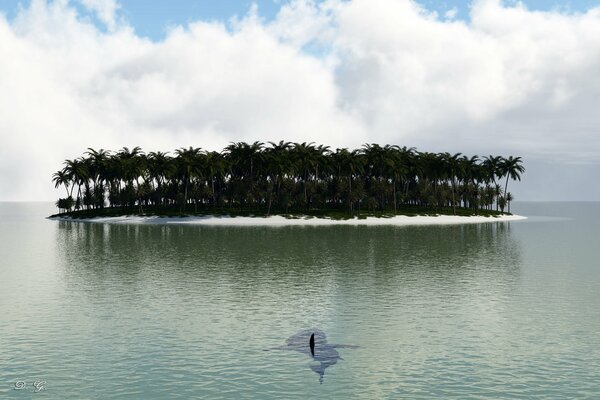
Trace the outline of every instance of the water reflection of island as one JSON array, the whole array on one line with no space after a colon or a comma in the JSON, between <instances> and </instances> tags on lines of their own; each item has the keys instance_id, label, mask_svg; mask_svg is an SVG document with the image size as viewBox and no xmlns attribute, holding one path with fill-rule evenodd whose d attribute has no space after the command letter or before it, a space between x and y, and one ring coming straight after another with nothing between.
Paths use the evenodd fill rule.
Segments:
<instances>
[{"instance_id":1,"label":"water reflection of island","mask_svg":"<svg viewBox=\"0 0 600 400\"><path fill-rule=\"evenodd\" d=\"M241 296L246 293L283 288L287 290L305 289L311 292L332 284L339 290L350 290L372 282L382 291L422 284L443 287L459 291L469 290L469 283L492 283L487 290L504 290L519 277L520 253L519 243L510 234L511 224L494 224L416 227L354 227L350 226L277 228L120 225L61 222L57 225L61 259L72 273L90 279L89 274L103 276L110 272L125 279L151 279L155 276L178 282L177 286L198 282L206 290L222 290L224 285Z\"/></svg>"},{"instance_id":2,"label":"water reflection of island","mask_svg":"<svg viewBox=\"0 0 600 400\"><path fill-rule=\"evenodd\" d=\"M440 363L452 363L452 356L444 357L448 349L459 348L473 358L496 345L496 332L501 332L513 311L511 301L518 290L521 271L520 243L505 224L397 228L387 227L236 228L151 225L113 225L61 222L57 226L58 263L72 307L81 320L79 330L96 343L93 357L111 363L129 354L143 354L146 361L157 367L184 362L194 366L204 389L217 393L239 377L234 371L245 370L250 381L263 379L264 369L276 369L278 374L305 374L306 358L292 354L270 354L267 360L262 349L277 346L289 335L312 326L321 326L327 330L333 343L358 343L361 348L347 354L347 361L334 370L330 381L350 386L353 379L351 372L365 362L379 377L389 373L411 375L411 366L435 374Z\"/></svg>"}]
</instances>

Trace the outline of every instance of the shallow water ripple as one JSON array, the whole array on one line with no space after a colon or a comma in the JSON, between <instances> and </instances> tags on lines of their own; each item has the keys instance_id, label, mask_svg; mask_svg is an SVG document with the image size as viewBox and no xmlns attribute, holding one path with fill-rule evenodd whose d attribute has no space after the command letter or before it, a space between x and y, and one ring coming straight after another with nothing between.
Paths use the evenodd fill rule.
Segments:
<instances>
[{"instance_id":1,"label":"shallow water ripple","mask_svg":"<svg viewBox=\"0 0 600 400\"><path fill-rule=\"evenodd\" d=\"M48 221L41 218L52 211L47 204L0 204L0 398L16 399L42 397L52 399L131 399L198 398L224 399L337 398L540 398L595 398L600 392L600 271L597 265L596 224L590 214L600 218L600 206L587 205L585 211L572 212L573 206L522 204L518 213L548 216L517 223L432 227L286 227L280 228L112 225ZM359 344L358 349L338 349L343 359L325 371L323 385L311 368L312 358L295 351L264 351L284 344L286 338L312 326L327 332L329 343ZM48 382L39 394L12 389L17 380Z\"/></svg>"}]
</instances>

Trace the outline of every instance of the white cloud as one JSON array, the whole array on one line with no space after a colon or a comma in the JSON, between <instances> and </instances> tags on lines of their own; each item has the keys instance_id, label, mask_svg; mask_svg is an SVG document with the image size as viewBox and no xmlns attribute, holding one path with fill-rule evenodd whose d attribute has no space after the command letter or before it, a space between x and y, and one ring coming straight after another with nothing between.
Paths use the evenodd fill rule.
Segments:
<instances>
[{"instance_id":1,"label":"white cloud","mask_svg":"<svg viewBox=\"0 0 600 400\"><path fill-rule=\"evenodd\" d=\"M314 41L319 42L322 44L330 41L335 33L335 29L332 25L334 16L331 9L331 5L336 3L328 2L319 4L312 0L293 0L281 7L276 20L270 24L269 29L272 34L284 42L289 43L298 48L300 48Z\"/></svg>"},{"instance_id":2,"label":"white cloud","mask_svg":"<svg viewBox=\"0 0 600 400\"><path fill-rule=\"evenodd\" d=\"M474 2L470 22L441 18L408 0L296 1L284 5L277 19L267 24L252 12L229 27L217 23L197 22L172 29L165 40L157 43L138 37L126 23L116 23L117 1L82 0L110 27L107 34L76 13L66 0L49 3L36 0L9 23L0 14L0 154L0 199L53 199L50 177L65 159L80 155L87 147L116 149L139 144L148 150L167 150L192 145L216 150L231 141L277 140L314 141L335 146L358 146L367 141L415 146L425 150L524 155L544 163L559 159L574 163L597 163L600 159L600 113L596 111L600 88L600 8L581 14L528 11L523 5L503 6L497 1L485 0ZM587 191L582 197L598 196L598 191Z\"/></svg>"},{"instance_id":3,"label":"white cloud","mask_svg":"<svg viewBox=\"0 0 600 400\"><path fill-rule=\"evenodd\" d=\"M450 20L455 19L458 13L458 9L455 7L452 8L447 10L444 14L444 16L445 18Z\"/></svg>"},{"instance_id":4,"label":"white cloud","mask_svg":"<svg viewBox=\"0 0 600 400\"><path fill-rule=\"evenodd\" d=\"M470 24L461 21L443 22L425 13L414 4L406 1L374 0L357 0L340 8L337 19L339 27L336 45L343 57L338 75L342 96L348 107L362 113L383 141L392 139L444 144L453 141L464 148L499 147L533 154L541 141L560 153L573 139L580 144L600 126L600 116L593 112L592 97L599 95L600 21L598 10L582 15L563 15L556 13L533 13L521 7L505 8L495 1L479 1L473 7ZM592 119L587 126L573 125L573 119ZM596 137L590 145L600 152L600 142ZM544 125L551 120L553 127Z\"/></svg>"},{"instance_id":5,"label":"white cloud","mask_svg":"<svg viewBox=\"0 0 600 400\"><path fill-rule=\"evenodd\" d=\"M120 8L117 0L78 0L87 8L91 11L96 13L98 19L104 23L109 30L114 30L116 25L116 11Z\"/></svg>"}]
</instances>

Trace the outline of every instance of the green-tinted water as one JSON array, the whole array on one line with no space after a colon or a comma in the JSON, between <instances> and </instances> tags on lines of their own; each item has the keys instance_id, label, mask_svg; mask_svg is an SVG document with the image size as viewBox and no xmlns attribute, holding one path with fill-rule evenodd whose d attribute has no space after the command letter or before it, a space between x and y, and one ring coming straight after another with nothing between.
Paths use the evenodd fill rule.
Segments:
<instances>
[{"instance_id":1,"label":"green-tinted water","mask_svg":"<svg viewBox=\"0 0 600 400\"><path fill-rule=\"evenodd\" d=\"M59 222L42 219L53 211L50 204L0 203L0 398L94 399L239 398L597 398L600 394L600 290L599 244L600 210L599 203L522 203L514 206L516 212L534 217L522 222L475 225L427 227L306 227L274 228L120 225ZM326 332L330 342L361 345L359 349L338 349L343 360L326 369L323 384L309 367L315 363L307 355L291 351L264 351L284 344L287 337L313 326ZM33 382L45 380L44 390L34 394ZM27 382L23 390L14 390L17 381Z\"/></svg>"}]
</instances>

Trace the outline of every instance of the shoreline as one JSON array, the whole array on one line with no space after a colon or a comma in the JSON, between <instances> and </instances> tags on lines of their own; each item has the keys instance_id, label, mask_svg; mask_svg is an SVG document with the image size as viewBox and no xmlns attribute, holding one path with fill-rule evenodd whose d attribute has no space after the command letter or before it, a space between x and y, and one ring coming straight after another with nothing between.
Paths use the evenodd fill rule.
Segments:
<instances>
[{"instance_id":1,"label":"shoreline","mask_svg":"<svg viewBox=\"0 0 600 400\"><path fill-rule=\"evenodd\" d=\"M197 216L175 217L145 216L131 216L81 218L61 217L47 217L51 220L75 222L118 224L128 224L167 225L178 224L212 226L273 226L277 227L292 226L321 226L344 225L356 226L360 225L373 226L413 226L436 225L449 225L483 223L518 221L527 219L527 217L516 215L486 216L462 216L446 215L424 216L410 216L400 215L388 217L368 217L361 219L356 218L344 219L335 219L315 217L298 217L288 218L278 215L263 217L241 216L234 217L230 216Z\"/></svg>"}]
</instances>

